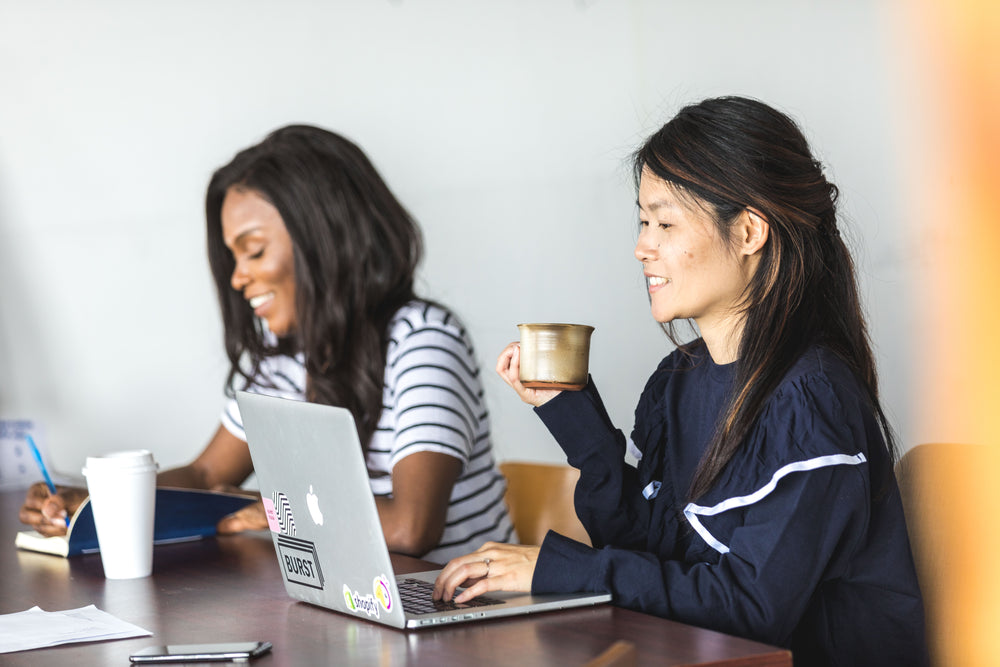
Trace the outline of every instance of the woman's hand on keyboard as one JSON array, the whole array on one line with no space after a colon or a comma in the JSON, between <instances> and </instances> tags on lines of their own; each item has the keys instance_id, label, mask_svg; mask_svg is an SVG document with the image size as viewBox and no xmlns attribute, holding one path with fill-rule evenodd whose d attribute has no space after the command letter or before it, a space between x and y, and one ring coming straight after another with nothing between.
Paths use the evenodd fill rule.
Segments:
<instances>
[{"instance_id":1,"label":"woman's hand on keyboard","mask_svg":"<svg viewBox=\"0 0 1000 667\"><path fill-rule=\"evenodd\" d=\"M433 596L434 600L449 600L454 596L455 603L463 603L475 597L493 591L529 592L533 574L539 551L539 546L520 545L488 542L471 554L452 559L445 567L435 582ZM466 586L465 590L455 597L456 588Z\"/></svg>"}]
</instances>

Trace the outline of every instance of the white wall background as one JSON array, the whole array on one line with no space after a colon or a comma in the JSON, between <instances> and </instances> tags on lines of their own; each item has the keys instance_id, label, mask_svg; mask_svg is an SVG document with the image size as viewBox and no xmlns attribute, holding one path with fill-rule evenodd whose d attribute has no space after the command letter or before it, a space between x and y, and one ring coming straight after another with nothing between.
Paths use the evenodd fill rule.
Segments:
<instances>
[{"instance_id":1,"label":"white wall background","mask_svg":"<svg viewBox=\"0 0 1000 667\"><path fill-rule=\"evenodd\" d=\"M627 431L644 379L670 347L649 314L639 266L632 256L635 215L627 156L682 104L717 94L747 94L774 104L798 118L843 193L842 208L856 252L882 374L884 398L906 446L912 445L906 273L911 267L904 231L899 136L893 121L903 106L891 56L892 16L877 3L854 0L683 1L679 0L379 0L171 2L0 0L0 418L35 419L57 470L76 474L87 454L138 446L150 447L164 467L186 462L200 450L217 425L226 366L204 245L202 199L210 172L275 127L292 122L317 123L359 142L423 228L428 248L420 282L423 294L449 304L467 321L481 359L499 459L563 460L560 451L531 412L492 372L496 356L523 321L577 321L595 325L591 368L613 417Z\"/></svg>"}]
</instances>

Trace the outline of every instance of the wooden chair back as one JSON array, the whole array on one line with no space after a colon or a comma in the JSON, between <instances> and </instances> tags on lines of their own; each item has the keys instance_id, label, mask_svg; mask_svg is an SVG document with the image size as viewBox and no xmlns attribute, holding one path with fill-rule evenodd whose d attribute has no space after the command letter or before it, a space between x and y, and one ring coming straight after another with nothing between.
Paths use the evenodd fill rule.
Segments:
<instances>
[{"instance_id":1,"label":"wooden chair back","mask_svg":"<svg viewBox=\"0 0 1000 667\"><path fill-rule=\"evenodd\" d=\"M498 465L500 470L507 480L506 500L518 539L523 544L540 544L547 531L551 530L586 544L591 545L589 537L576 515L573 502L573 494L580 472L568 465L522 462L505 462Z\"/></svg>"},{"instance_id":2,"label":"wooden chair back","mask_svg":"<svg viewBox=\"0 0 1000 667\"><path fill-rule=\"evenodd\" d=\"M902 498L913 555L924 601L929 648L934 666L993 664L1000 646L996 625L1000 618L1000 578L995 560L1000 547L1000 480L1000 448L982 445L947 443L920 444L907 451L896 466L896 474Z\"/></svg>"}]
</instances>

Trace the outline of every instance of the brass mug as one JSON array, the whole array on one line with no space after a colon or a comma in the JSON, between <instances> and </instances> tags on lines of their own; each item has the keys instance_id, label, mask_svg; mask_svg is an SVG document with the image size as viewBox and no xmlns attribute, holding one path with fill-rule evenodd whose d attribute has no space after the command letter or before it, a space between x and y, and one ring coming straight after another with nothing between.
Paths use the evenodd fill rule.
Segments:
<instances>
[{"instance_id":1,"label":"brass mug","mask_svg":"<svg viewBox=\"0 0 1000 667\"><path fill-rule=\"evenodd\" d=\"M520 333L520 361L519 378L524 387L578 391L586 386L588 378L590 340L594 327L588 325L553 323L530 323L517 325Z\"/></svg>"}]
</instances>

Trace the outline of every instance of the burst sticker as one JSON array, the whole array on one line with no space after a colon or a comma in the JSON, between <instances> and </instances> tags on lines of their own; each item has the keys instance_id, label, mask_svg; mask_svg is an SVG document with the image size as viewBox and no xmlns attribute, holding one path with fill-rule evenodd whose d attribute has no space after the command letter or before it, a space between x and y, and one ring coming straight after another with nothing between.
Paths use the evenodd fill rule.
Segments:
<instances>
[{"instance_id":1,"label":"burst sticker","mask_svg":"<svg viewBox=\"0 0 1000 667\"><path fill-rule=\"evenodd\" d=\"M280 534L277 538L277 548L282 570L287 581L319 589L324 589L324 581L314 543Z\"/></svg>"}]
</instances>

